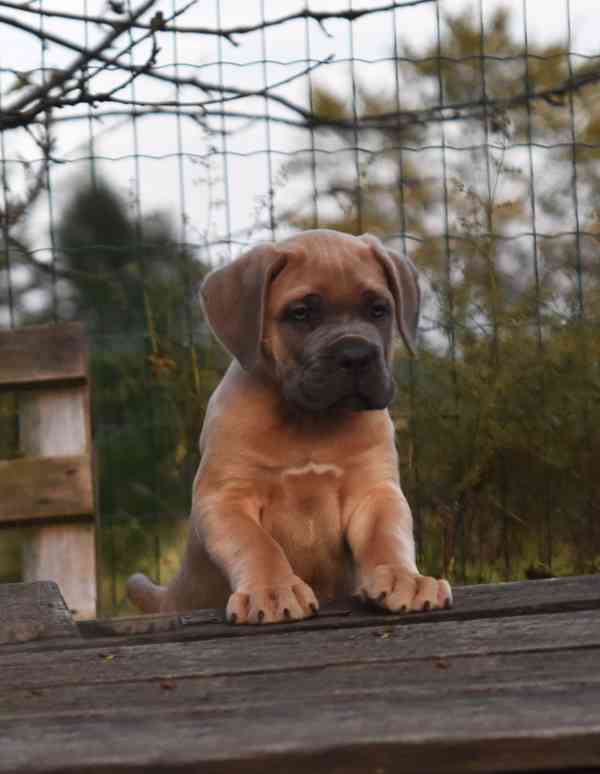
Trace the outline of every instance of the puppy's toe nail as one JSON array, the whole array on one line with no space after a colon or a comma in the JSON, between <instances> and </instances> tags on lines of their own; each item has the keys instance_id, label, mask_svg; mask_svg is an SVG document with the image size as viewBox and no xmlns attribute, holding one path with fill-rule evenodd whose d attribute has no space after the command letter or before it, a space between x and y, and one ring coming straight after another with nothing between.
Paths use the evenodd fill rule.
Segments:
<instances>
[{"instance_id":1,"label":"puppy's toe nail","mask_svg":"<svg viewBox=\"0 0 600 774\"><path fill-rule=\"evenodd\" d=\"M265 614L263 610L259 610L258 613L257 618L258 616L258 621L260 624L264 620Z\"/></svg>"},{"instance_id":2,"label":"puppy's toe nail","mask_svg":"<svg viewBox=\"0 0 600 774\"><path fill-rule=\"evenodd\" d=\"M284 618L288 620L291 619L291 615L290 611L286 606L283 611Z\"/></svg>"},{"instance_id":3,"label":"puppy's toe nail","mask_svg":"<svg viewBox=\"0 0 600 774\"><path fill-rule=\"evenodd\" d=\"M314 603L310 603L309 607L313 615L317 615L319 611L319 610L318 606Z\"/></svg>"},{"instance_id":4,"label":"puppy's toe nail","mask_svg":"<svg viewBox=\"0 0 600 774\"><path fill-rule=\"evenodd\" d=\"M375 601L379 604L381 604L385 599L387 595L387 593L386 591L382 591L378 596Z\"/></svg>"},{"instance_id":5,"label":"puppy's toe nail","mask_svg":"<svg viewBox=\"0 0 600 774\"><path fill-rule=\"evenodd\" d=\"M237 613L233 612L229 615L228 620L228 622L234 624L237 622Z\"/></svg>"},{"instance_id":6,"label":"puppy's toe nail","mask_svg":"<svg viewBox=\"0 0 600 774\"><path fill-rule=\"evenodd\" d=\"M399 612L402 613L406 613L408 609L407 606L408 605L402 605L400 608Z\"/></svg>"},{"instance_id":7,"label":"puppy's toe nail","mask_svg":"<svg viewBox=\"0 0 600 774\"><path fill-rule=\"evenodd\" d=\"M423 611L429 611L431 608L431 604L429 600L426 600L423 605Z\"/></svg>"},{"instance_id":8,"label":"puppy's toe nail","mask_svg":"<svg viewBox=\"0 0 600 774\"><path fill-rule=\"evenodd\" d=\"M449 599L451 598L447 598L444 603L444 608L446 609L450 609L452 606L452 601Z\"/></svg>"}]
</instances>

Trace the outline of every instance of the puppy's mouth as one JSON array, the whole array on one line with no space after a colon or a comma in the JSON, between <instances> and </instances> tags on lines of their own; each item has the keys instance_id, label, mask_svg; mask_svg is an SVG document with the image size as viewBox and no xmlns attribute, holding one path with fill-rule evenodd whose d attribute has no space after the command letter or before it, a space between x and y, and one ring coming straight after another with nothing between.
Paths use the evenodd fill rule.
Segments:
<instances>
[{"instance_id":1,"label":"puppy's mouth","mask_svg":"<svg viewBox=\"0 0 600 774\"><path fill-rule=\"evenodd\" d=\"M377 410L382 410L388 407L395 395L395 387L392 381L391 387L385 395L370 395L357 390L326 398L322 391L312 395L300 383L298 392L294 403L300 408L311 413L319 413L343 411L357 412Z\"/></svg>"},{"instance_id":2,"label":"puppy's mouth","mask_svg":"<svg viewBox=\"0 0 600 774\"><path fill-rule=\"evenodd\" d=\"M372 410L376 408L385 408L385 406L374 406L371 400L366 396L358 393L345 396L335 401L329 408L346 410L358 412Z\"/></svg>"}]
</instances>

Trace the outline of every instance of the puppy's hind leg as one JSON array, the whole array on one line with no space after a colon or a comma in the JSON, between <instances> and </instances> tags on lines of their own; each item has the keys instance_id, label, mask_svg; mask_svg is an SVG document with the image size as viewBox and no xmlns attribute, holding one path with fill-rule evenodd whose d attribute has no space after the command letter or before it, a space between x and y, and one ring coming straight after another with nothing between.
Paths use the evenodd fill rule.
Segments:
<instances>
[{"instance_id":1,"label":"puppy's hind leg","mask_svg":"<svg viewBox=\"0 0 600 774\"><path fill-rule=\"evenodd\" d=\"M127 579L126 588L127 596L134 605L144 613L156 613L160 612L163 605L167 589L165 587L154 584L144 573L136 573Z\"/></svg>"}]
</instances>

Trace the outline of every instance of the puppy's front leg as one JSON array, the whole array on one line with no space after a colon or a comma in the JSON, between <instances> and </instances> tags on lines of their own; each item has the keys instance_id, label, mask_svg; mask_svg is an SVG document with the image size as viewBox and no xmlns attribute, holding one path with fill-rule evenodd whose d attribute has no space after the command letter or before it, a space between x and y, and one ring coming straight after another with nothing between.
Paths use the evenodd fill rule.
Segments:
<instances>
[{"instance_id":1,"label":"puppy's front leg","mask_svg":"<svg viewBox=\"0 0 600 774\"><path fill-rule=\"evenodd\" d=\"M415 561L412 516L407 502L399 486L392 482L384 482L370 492L351 516L347 529L347 539L352 551L356 566L356 582L355 593L365 602L369 601L392 612L402 612L450 607L452 603L451 588L447 581L419 575Z\"/></svg>"},{"instance_id":2,"label":"puppy's front leg","mask_svg":"<svg viewBox=\"0 0 600 774\"><path fill-rule=\"evenodd\" d=\"M194 516L208 553L229 579L232 592L228 602L226 612L227 620L233 623L271 623L288 620L297 620L313 616L318 610L318 602L311 588L295 574L281 547L263 528L242 504L224 501L214 503L202 513Z\"/></svg>"}]
</instances>

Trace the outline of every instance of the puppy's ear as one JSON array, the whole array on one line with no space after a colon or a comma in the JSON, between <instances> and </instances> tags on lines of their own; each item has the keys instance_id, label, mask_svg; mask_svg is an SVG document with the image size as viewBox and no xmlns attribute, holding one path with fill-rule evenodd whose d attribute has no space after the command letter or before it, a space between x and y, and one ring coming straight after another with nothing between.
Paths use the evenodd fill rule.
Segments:
<instances>
[{"instance_id":1,"label":"puppy's ear","mask_svg":"<svg viewBox=\"0 0 600 774\"><path fill-rule=\"evenodd\" d=\"M248 251L226 266L211 272L202 283L200 290L200 299L206 319L214 334L228 352L236 358L243 368L250 370L255 366L260 354L266 293L270 282L283 267L286 260L273 243L265 243Z\"/></svg>"},{"instance_id":2,"label":"puppy's ear","mask_svg":"<svg viewBox=\"0 0 600 774\"><path fill-rule=\"evenodd\" d=\"M383 266L395 302L397 327L407 347L411 354L416 355L416 342L420 305L420 291L416 268L410 260L402 257L399 253L383 245L378 238L370 234L362 234L361 239L370 245L375 256Z\"/></svg>"}]
</instances>

